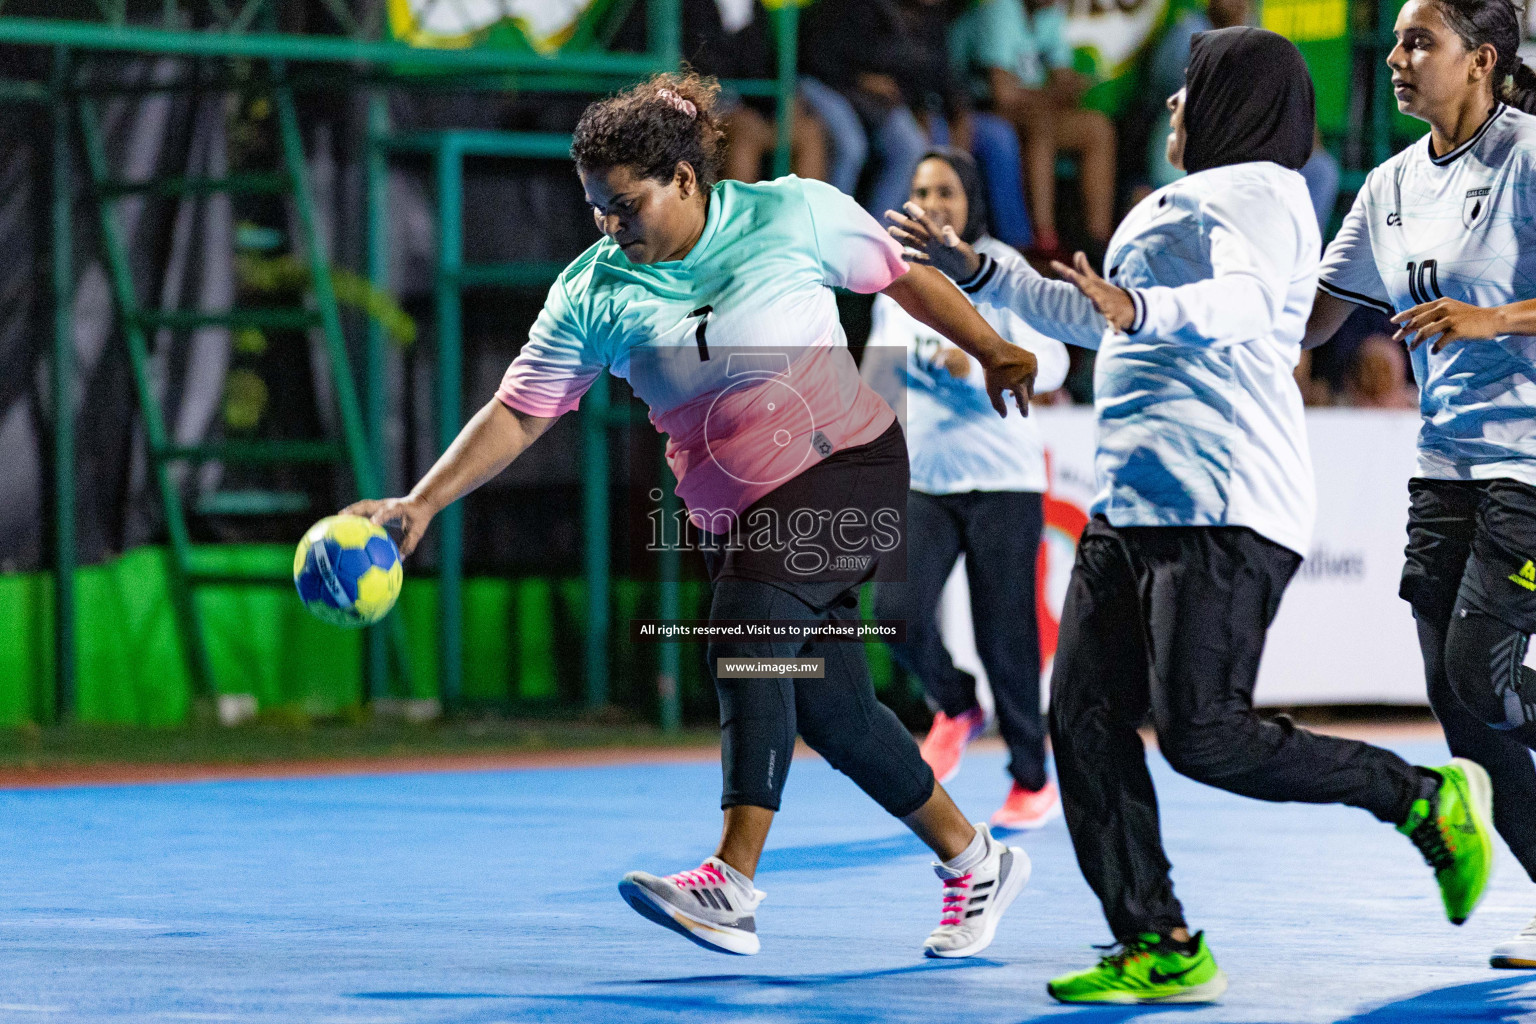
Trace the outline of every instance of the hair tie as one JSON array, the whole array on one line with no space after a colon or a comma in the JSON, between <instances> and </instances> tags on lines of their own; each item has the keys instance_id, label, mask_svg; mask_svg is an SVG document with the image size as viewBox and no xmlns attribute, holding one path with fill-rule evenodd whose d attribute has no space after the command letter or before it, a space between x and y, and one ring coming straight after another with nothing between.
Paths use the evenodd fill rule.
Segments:
<instances>
[{"instance_id":1,"label":"hair tie","mask_svg":"<svg viewBox=\"0 0 1536 1024\"><path fill-rule=\"evenodd\" d=\"M656 93L657 97L665 101L677 110L692 118L697 117L697 108L694 103L684 98L672 90L664 87Z\"/></svg>"}]
</instances>

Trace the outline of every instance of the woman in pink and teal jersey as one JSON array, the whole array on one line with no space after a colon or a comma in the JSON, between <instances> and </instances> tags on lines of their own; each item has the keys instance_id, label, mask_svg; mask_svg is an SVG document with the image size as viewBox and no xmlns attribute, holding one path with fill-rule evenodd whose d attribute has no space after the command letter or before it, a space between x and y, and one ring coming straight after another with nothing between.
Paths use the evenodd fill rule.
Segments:
<instances>
[{"instance_id":1,"label":"woman in pink and teal jersey","mask_svg":"<svg viewBox=\"0 0 1536 1024\"><path fill-rule=\"evenodd\" d=\"M853 201L826 184L789 177L761 185L718 180L721 132L713 107L717 86L695 76L664 75L588 107L576 130L571 151L602 238L564 271L498 391L408 496L352 506L378 522L399 522L408 555L436 512L501 471L578 401L604 369L626 379L668 438L667 456L691 522L701 537L713 585L711 619L719 626L762 620L793 621L804 630L856 622L858 585L899 565L908 470L905 444L892 409L861 381L838 317L833 288L884 294L978 360L999 416L1009 392L1024 415L1037 366L1033 354L1004 342L942 273L905 264L899 246ZM755 911L763 896L752 879L783 789L797 734L934 849L943 890L942 922L923 944L928 956L970 956L990 944L999 918L1028 878L1028 858L961 816L894 715L876 700L860 643L744 636L716 638L706 652L721 700L724 822L720 845L699 867L665 877L631 871L619 887L636 911L709 949L742 955L759 951ZM805 659L782 676L753 677L731 671L772 659Z\"/></svg>"}]
</instances>

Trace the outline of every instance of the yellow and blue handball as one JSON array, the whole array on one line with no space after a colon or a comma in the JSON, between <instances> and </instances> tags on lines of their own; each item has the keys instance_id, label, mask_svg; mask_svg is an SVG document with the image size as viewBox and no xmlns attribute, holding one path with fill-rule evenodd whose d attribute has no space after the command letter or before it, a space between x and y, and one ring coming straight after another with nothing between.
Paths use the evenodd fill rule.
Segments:
<instances>
[{"instance_id":1,"label":"yellow and blue handball","mask_svg":"<svg viewBox=\"0 0 1536 1024\"><path fill-rule=\"evenodd\" d=\"M360 516L338 515L322 519L307 531L297 547L294 566L294 581L300 597L308 610L324 621L340 626L364 626L377 622L389 613L397 600L403 580L403 569L398 548L383 528Z\"/></svg>"}]
</instances>

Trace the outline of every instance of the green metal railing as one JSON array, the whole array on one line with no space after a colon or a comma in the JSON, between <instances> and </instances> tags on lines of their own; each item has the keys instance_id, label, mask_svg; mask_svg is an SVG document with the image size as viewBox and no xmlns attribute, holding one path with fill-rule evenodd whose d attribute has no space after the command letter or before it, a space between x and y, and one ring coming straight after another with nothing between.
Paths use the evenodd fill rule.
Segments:
<instances>
[{"instance_id":1,"label":"green metal railing","mask_svg":"<svg viewBox=\"0 0 1536 1024\"><path fill-rule=\"evenodd\" d=\"M169 473L171 465L215 461L230 463L328 463L348 468L358 494L378 495L377 474L368 454L363 422L328 262L320 242L292 92L279 83L272 90L278 128L281 170L267 174L237 174L222 178L161 178L129 182L115 178L108 159L95 97L74 98L104 255L145 432L151 473L160 496L168 535L174 606L195 694L206 697L214 692L213 673L194 595L198 585L290 585L286 577L233 578L201 572L196 565L180 489ZM307 261L311 305L285 308L237 308L218 312L150 310L140 304L116 208L123 199L137 195L199 195L215 193L285 194L293 204L298 232L297 244ZM169 436L151 378L148 330L192 331L206 326L306 331L314 327L323 339L333 400L340 419L341 437L333 441L226 441L195 445L175 445ZM227 514L261 515L281 511L303 511L309 504L303 496L261 491L230 491L210 496L219 500L201 507ZM271 70L280 83L283 70L279 64Z\"/></svg>"},{"instance_id":2,"label":"green metal railing","mask_svg":"<svg viewBox=\"0 0 1536 1024\"><path fill-rule=\"evenodd\" d=\"M381 17L357 18L341 0L320 0L344 34L323 36L278 33L281 0L164 0L154 18L131 21L125 0L96 0L97 21L0 16L0 44L50 48L53 72L42 81L0 77L0 101L47 104L52 122L51 289L53 312L55 655L55 715L68 718L75 686L74 593L75 568L73 293L73 143L78 134L85 150L124 339L129 348L155 476L164 498L174 561L192 582L186 521L166 472L167 463L188 460L320 461L342 457L362 494L376 494L386 478L383 425L386 414L383 326L369 317L364 338L360 395L352 374L328 267L318 246L293 97L299 89L369 89L365 272L375 288L387 288L386 218L388 162L396 154L426 155L433 162L440 232L434 284L440 448L447 446L462 425L462 296L465 289L547 285L562 268L544 263L465 264L462 251L463 160L470 156L516 159L566 158L570 138L542 133L454 130L396 135L389 131L383 93L388 89L516 89L527 92L605 92L679 64L680 0L646 0L647 52L630 54L600 53L591 23L577 31L583 46L547 56L519 49L421 49L383 38ZM280 324L278 311L252 310L213 315L139 309L111 206L127 194L194 195L218 191L292 194L311 272L313 303ZM185 329L236 322L324 332L343 433L340 440L275 447L236 445L177 446L169 443L147 374L148 328ZM208 91L250 85L254 68L275 91L285 168L276 174L249 174L224 180L118 181L108 167L93 105L101 96L162 91ZM604 376L583 402L583 514L588 605L585 700L593 708L608 700L610 602L608 430L632 422L628 410L611 407ZM451 706L461 692L463 509L455 504L439 518L439 675L444 703ZM789 3L774 11L778 56L776 79L727 83L740 94L774 97L778 110L774 173L788 173L795 83L797 9ZM79 73L90 60L113 53L186 59L187 76L145 85L91 83ZM176 588L185 650L194 678L205 691L210 679L190 586ZM663 727L678 727L678 647L663 645L657 682ZM384 632L374 629L367 645L368 694L380 697L388 684L388 652ZM678 554L660 554L660 615L676 615ZM662 468L664 507L670 516L678 507L669 473ZM593 5L617 11L635 0Z\"/></svg>"},{"instance_id":3,"label":"green metal railing","mask_svg":"<svg viewBox=\"0 0 1536 1024\"><path fill-rule=\"evenodd\" d=\"M72 316L74 287L72 206L73 200L72 115L65 88L69 74L69 54L61 48L53 53L53 74L49 92L52 138L50 287L52 308L54 435L53 453L55 553L54 620L55 716L62 719L74 705L76 669L74 568L76 562L74 410L75 404L75 359Z\"/></svg>"}]
</instances>

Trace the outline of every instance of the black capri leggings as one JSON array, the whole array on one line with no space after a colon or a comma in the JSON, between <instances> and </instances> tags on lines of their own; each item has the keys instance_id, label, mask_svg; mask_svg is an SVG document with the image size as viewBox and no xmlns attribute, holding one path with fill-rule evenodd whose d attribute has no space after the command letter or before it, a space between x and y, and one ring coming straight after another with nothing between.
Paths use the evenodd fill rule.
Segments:
<instances>
[{"instance_id":1,"label":"black capri leggings","mask_svg":"<svg viewBox=\"0 0 1536 1024\"><path fill-rule=\"evenodd\" d=\"M868 671L862 642L778 641L765 639L710 642L706 655L719 697L722 732L723 808L742 805L778 810L798 731L808 745L894 816L905 817L920 808L934 792L935 778L912 737L892 711L878 701ZM728 577L714 583L711 621L755 620L858 621L857 589L821 613L787 591L766 582ZM722 678L717 670L719 658L824 658L824 679Z\"/></svg>"}]
</instances>

